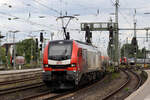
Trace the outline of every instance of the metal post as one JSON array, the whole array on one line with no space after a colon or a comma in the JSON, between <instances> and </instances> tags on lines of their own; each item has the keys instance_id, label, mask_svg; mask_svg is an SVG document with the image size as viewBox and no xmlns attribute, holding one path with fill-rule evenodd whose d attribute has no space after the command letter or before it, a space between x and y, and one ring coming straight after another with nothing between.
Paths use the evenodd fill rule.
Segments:
<instances>
[{"instance_id":1,"label":"metal post","mask_svg":"<svg viewBox=\"0 0 150 100\"><path fill-rule=\"evenodd\" d=\"M144 66L145 68L145 64L146 54L146 49L144 45Z\"/></svg>"},{"instance_id":2,"label":"metal post","mask_svg":"<svg viewBox=\"0 0 150 100\"><path fill-rule=\"evenodd\" d=\"M136 13L136 8L135 11L133 18L134 24L133 22L134 26L134 36L136 39L136 17L135 19ZM137 54L137 45L136 47L136 52L134 53L135 59L135 64L136 66Z\"/></svg>"},{"instance_id":3,"label":"metal post","mask_svg":"<svg viewBox=\"0 0 150 100\"><path fill-rule=\"evenodd\" d=\"M118 46L119 40L118 42L119 38L119 36L118 32L119 34L118 25L119 27L118 22L118 12L119 0L116 0L115 7L115 21L117 25L116 25L115 38L115 57L114 62L115 60L115 66L118 66L119 68L119 59L118 61L119 55L119 51L118 48L119 50Z\"/></svg>"},{"instance_id":4,"label":"metal post","mask_svg":"<svg viewBox=\"0 0 150 100\"><path fill-rule=\"evenodd\" d=\"M15 32L14 32L13 37L14 48L13 46L14 53L13 57L14 55L13 59L14 63L13 65L13 68L16 69L16 64L15 66L16 61L15 63L16 55L16 50L15 37Z\"/></svg>"},{"instance_id":5,"label":"metal post","mask_svg":"<svg viewBox=\"0 0 150 100\"><path fill-rule=\"evenodd\" d=\"M134 37L136 37L136 22L134 22Z\"/></svg>"},{"instance_id":6,"label":"metal post","mask_svg":"<svg viewBox=\"0 0 150 100\"><path fill-rule=\"evenodd\" d=\"M33 36L31 39L31 58L30 64L32 64L33 60L32 61L33 53L32 55L33 50L32 49L33 49L32 44Z\"/></svg>"},{"instance_id":7,"label":"metal post","mask_svg":"<svg viewBox=\"0 0 150 100\"><path fill-rule=\"evenodd\" d=\"M52 31L51 36L51 40L53 40L54 33Z\"/></svg>"},{"instance_id":8,"label":"metal post","mask_svg":"<svg viewBox=\"0 0 150 100\"><path fill-rule=\"evenodd\" d=\"M128 50L126 50L126 57L128 61ZM126 39L126 44L128 44L128 36Z\"/></svg>"},{"instance_id":9,"label":"metal post","mask_svg":"<svg viewBox=\"0 0 150 100\"><path fill-rule=\"evenodd\" d=\"M2 60L1 59L1 38L0 39L0 65ZM1 32L0 31L0 36L1 36Z\"/></svg>"},{"instance_id":10,"label":"metal post","mask_svg":"<svg viewBox=\"0 0 150 100\"><path fill-rule=\"evenodd\" d=\"M133 18L135 19L133 19L134 23L134 37L136 37L136 16L135 18L136 14L136 8L135 11Z\"/></svg>"},{"instance_id":11,"label":"metal post","mask_svg":"<svg viewBox=\"0 0 150 100\"><path fill-rule=\"evenodd\" d=\"M13 51L14 51L13 54L14 52L13 59L14 61L13 68L16 69L16 64L15 66L16 61L15 63L16 55L16 48L15 37L15 33L19 32L19 30L15 30L17 31L8 31L13 33L13 44L14 42Z\"/></svg>"},{"instance_id":12,"label":"metal post","mask_svg":"<svg viewBox=\"0 0 150 100\"><path fill-rule=\"evenodd\" d=\"M8 58L8 54L6 54L6 66L9 70L9 66L8 61L9 63ZM8 33L6 33L6 43L8 43ZM6 47L7 49L8 44Z\"/></svg>"},{"instance_id":13,"label":"metal post","mask_svg":"<svg viewBox=\"0 0 150 100\"><path fill-rule=\"evenodd\" d=\"M42 68L43 62L42 63L43 58L42 51L43 53L43 48L41 49L40 54L40 58L41 66ZM42 46L43 47L43 43L42 44L41 42Z\"/></svg>"},{"instance_id":14,"label":"metal post","mask_svg":"<svg viewBox=\"0 0 150 100\"><path fill-rule=\"evenodd\" d=\"M148 42L148 29L146 29L146 42Z\"/></svg>"},{"instance_id":15,"label":"metal post","mask_svg":"<svg viewBox=\"0 0 150 100\"><path fill-rule=\"evenodd\" d=\"M113 56L113 49L114 45L113 47L114 43L113 41L113 44L110 44L110 55L112 62L114 57ZM110 16L110 22L112 26L112 18ZM114 41L113 38L112 40ZM114 33L114 30L113 31Z\"/></svg>"},{"instance_id":16,"label":"metal post","mask_svg":"<svg viewBox=\"0 0 150 100\"><path fill-rule=\"evenodd\" d=\"M126 57L125 46L124 46L123 50L124 48L124 57Z\"/></svg>"}]
</instances>

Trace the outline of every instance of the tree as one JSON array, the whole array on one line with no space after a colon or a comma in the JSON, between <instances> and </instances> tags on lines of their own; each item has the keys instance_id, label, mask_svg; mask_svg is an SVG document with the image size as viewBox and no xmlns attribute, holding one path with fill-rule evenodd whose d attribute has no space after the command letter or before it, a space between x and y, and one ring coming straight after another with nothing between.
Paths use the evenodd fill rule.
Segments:
<instances>
[{"instance_id":1,"label":"tree","mask_svg":"<svg viewBox=\"0 0 150 100\"><path fill-rule=\"evenodd\" d=\"M2 47L0 47L0 63L5 64L10 64L10 53L9 51L7 57L6 55L6 48Z\"/></svg>"},{"instance_id":2,"label":"tree","mask_svg":"<svg viewBox=\"0 0 150 100\"><path fill-rule=\"evenodd\" d=\"M1 47L0 48L0 61L2 64L6 64L6 63L5 50L5 48Z\"/></svg>"},{"instance_id":3,"label":"tree","mask_svg":"<svg viewBox=\"0 0 150 100\"><path fill-rule=\"evenodd\" d=\"M124 44L121 49L121 57L130 57L128 58L134 57L133 48L134 47L130 44Z\"/></svg>"},{"instance_id":4,"label":"tree","mask_svg":"<svg viewBox=\"0 0 150 100\"><path fill-rule=\"evenodd\" d=\"M37 61L36 48L37 48L36 45L36 41L32 39L27 39L23 40L23 41L16 44L16 55L19 56L24 56L26 61L26 63L30 63L31 59L33 61ZM40 55L38 52L38 57Z\"/></svg>"},{"instance_id":5,"label":"tree","mask_svg":"<svg viewBox=\"0 0 150 100\"><path fill-rule=\"evenodd\" d=\"M126 57L131 58L135 57L133 49L134 49L133 45L131 44L124 44L121 49L121 57ZM145 55L144 51L145 53L145 48L141 49L143 50L138 49L138 48L137 46L137 50L136 57L139 58L144 58L144 53Z\"/></svg>"},{"instance_id":6,"label":"tree","mask_svg":"<svg viewBox=\"0 0 150 100\"><path fill-rule=\"evenodd\" d=\"M138 50L137 54L137 58L144 58L144 54L146 54L142 52L143 48L142 50Z\"/></svg>"}]
</instances>

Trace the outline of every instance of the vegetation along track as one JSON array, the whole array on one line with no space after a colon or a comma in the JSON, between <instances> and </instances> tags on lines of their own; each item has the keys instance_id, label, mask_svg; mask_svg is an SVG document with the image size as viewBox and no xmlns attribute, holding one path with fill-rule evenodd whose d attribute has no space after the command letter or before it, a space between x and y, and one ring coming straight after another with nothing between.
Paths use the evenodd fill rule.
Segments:
<instances>
[{"instance_id":1,"label":"vegetation along track","mask_svg":"<svg viewBox=\"0 0 150 100\"><path fill-rule=\"evenodd\" d=\"M115 98L115 96L118 97L116 95L121 92L121 90L125 89L128 84L131 84L132 80L133 82L132 78L134 75L136 77L137 81L135 86L132 90L132 92L136 90L140 87L142 80L141 82L141 77L137 74L131 70L126 70L128 71L122 70L127 76L127 80L124 82L125 83L120 86L120 87L113 91L109 94L104 97L103 100L115 100L111 98ZM122 100L122 98L119 99ZM128 96L127 94L126 96ZM132 73L132 76L131 75ZM124 98L125 98L125 97L124 96Z\"/></svg>"}]
</instances>

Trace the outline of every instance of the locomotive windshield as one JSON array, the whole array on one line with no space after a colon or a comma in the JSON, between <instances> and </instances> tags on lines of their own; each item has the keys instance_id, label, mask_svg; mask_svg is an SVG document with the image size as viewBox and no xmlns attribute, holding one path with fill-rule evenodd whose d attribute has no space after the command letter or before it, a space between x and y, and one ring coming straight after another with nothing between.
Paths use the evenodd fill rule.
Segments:
<instances>
[{"instance_id":1,"label":"locomotive windshield","mask_svg":"<svg viewBox=\"0 0 150 100\"><path fill-rule=\"evenodd\" d=\"M56 41L54 42L50 42L49 49L49 51L48 58L52 60L63 60L70 59L71 58L72 48L72 41Z\"/></svg>"}]
</instances>

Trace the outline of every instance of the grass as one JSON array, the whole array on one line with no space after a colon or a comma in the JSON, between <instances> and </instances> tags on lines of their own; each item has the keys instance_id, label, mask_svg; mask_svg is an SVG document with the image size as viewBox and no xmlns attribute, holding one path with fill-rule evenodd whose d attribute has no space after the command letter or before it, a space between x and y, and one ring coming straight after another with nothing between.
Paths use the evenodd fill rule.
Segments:
<instances>
[{"instance_id":1,"label":"grass","mask_svg":"<svg viewBox=\"0 0 150 100\"><path fill-rule=\"evenodd\" d=\"M113 73L115 71L114 66L109 66L107 69L108 72Z\"/></svg>"},{"instance_id":2,"label":"grass","mask_svg":"<svg viewBox=\"0 0 150 100\"><path fill-rule=\"evenodd\" d=\"M120 73L112 73L111 79L114 80L112 79L120 78Z\"/></svg>"},{"instance_id":3,"label":"grass","mask_svg":"<svg viewBox=\"0 0 150 100\"><path fill-rule=\"evenodd\" d=\"M125 88L125 91L129 91L129 88Z\"/></svg>"},{"instance_id":4,"label":"grass","mask_svg":"<svg viewBox=\"0 0 150 100\"><path fill-rule=\"evenodd\" d=\"M104 80L104 83L107 83L115 79L120 78L120 73L113 72L109 78L110 79Z\"/></svg>"},{"instance_id":5,"label":"grass","mask_svg":"<svg viewBox=\"0 0 150 100\"><path fill-rule=\"evenodd\" d=\"M128 66L124 65L120 65L120 68L126 68Z\"/></svg>"}]
</instances>

